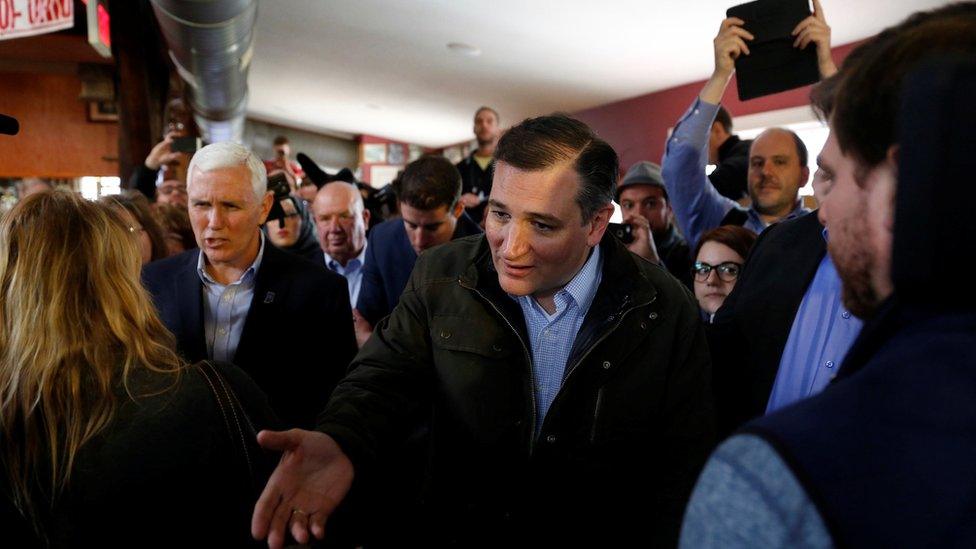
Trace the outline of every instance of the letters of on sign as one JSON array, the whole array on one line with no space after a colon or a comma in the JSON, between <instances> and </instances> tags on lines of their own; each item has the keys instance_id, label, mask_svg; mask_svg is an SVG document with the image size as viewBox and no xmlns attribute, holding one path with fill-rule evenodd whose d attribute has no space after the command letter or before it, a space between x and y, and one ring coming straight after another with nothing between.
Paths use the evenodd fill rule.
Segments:
<instances>
[{"instance_id":1,"label":"letters of on sign","mask_svg":"<svg viewBox=\"0 0 976 549\"><path fill-rule=\"evenodd\" d=\"M72 0L0 0L0 40L18 38L52 32L73 27L74 23L74 4Z\"/></svg>"}]
</instances>

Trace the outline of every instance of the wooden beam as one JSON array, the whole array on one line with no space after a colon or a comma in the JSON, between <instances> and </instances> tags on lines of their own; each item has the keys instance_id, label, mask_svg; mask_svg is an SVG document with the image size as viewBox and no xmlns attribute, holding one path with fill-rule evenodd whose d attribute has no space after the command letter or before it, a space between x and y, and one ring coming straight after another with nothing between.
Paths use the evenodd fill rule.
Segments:
<instances>
[{"instance_id":1,"label":"wooden beam","mask_svg":"<svg viewBox=\"0 0 976 549\"><path fill-rule=\"evenodd\" d=\"M124 184L136 166L142 163L154 144L161 139L163 131L163 108L166 101L170 69L165 60L165 49L159 36L154 15L148 0L109 0L112 49L116 64L119 117L119 172Z\"/></svg>"}]
</instances>

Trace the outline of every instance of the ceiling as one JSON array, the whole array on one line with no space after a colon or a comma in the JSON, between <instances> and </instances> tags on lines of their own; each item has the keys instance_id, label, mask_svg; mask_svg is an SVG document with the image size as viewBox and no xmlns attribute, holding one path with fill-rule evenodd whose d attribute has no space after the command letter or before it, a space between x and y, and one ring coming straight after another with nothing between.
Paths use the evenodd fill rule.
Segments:
<instances>
[{"instance_id":1,"label":"ceiling","mask_svg":"<svg viewBox=\"0 0 976 549\"><path fill-rule=\"evenodd\" d=\"M254 56L249 78L249 116L268 121L334 135L369 134L437 148L471 139L473 111L485 103L501 112L503 126L528 117L558 110L572 112L706 78L712 70L712 41L726 10L736 0L495 0L491 2L462 0L260 0ZM917 11L948 3L943 0L821 0L837 45L865 38ZM482 50L476 58L454 52L446 47L453 42L469 44Z\"/></svg>"}]
</instances>

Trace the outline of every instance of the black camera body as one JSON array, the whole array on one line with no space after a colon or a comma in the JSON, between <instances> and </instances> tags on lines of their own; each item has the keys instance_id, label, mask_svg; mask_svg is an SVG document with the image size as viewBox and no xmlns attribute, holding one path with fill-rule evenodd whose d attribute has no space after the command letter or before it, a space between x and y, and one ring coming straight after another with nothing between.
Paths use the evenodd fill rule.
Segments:
<instances>
[{"instance_id":1,"label":"black camera body","mask_svg":"<svg viewBox=\"0 0 976 549\"><path fill-rule=\"evenodd\" d=\"M628 224L614 223L608 223L608 230L619 240L626 245L634 242L635 238L632 225Z\"/></svg>"},{"instance_id":2,"label":"black camera body","mask_svg":"<svg viewBox=\"0 0 976 549\"><path fill-rule=\"evenodd\" d=\"M270 222L274 220L279 220L279 227L283 225L286 214L281 205L281 201L287 199L295 200L290 193L290 187L287 178L284 173L279 172L267 177L267 190L272 192L274 200L266 222Z\"/></svg>"}]
</instances>

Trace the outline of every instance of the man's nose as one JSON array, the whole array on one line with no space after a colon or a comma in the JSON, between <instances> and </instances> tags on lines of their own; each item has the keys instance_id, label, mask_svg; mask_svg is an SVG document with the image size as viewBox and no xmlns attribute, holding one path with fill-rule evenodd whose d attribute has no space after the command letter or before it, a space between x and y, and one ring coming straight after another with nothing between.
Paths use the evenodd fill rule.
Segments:
<instances>
[{"instance_id":1,"label":"man's nose","mask_svg":"<svg viewBox=\"0 0 976 549\"><path fill-rule=\"evenodd\" d=\"M501 248L503 257L507 259L515 259L524 255L528 249L528 239L525 233L526 229L519 227L517 223L509 227Z\"/></svg>"},{"instance_id":2,"label":"man's nose","mask_svg":"<svg viewBox=\"0 0 976 549\"><path fill-rule=\"evenodd\" d=\"M219 208L212 208L208 216L208 226L213 229L220 228L223 226L225 219L223 213Z\"/></svg>"}]
</instances>

